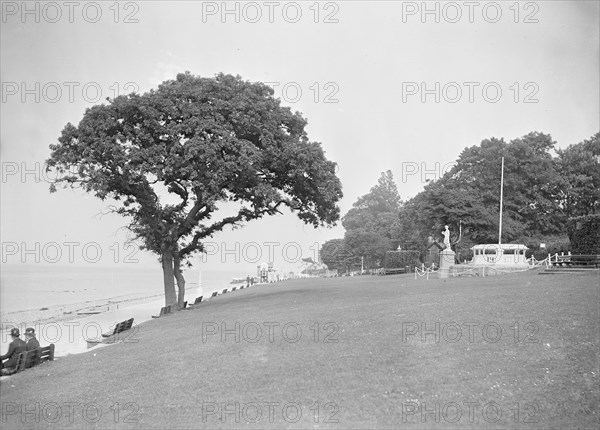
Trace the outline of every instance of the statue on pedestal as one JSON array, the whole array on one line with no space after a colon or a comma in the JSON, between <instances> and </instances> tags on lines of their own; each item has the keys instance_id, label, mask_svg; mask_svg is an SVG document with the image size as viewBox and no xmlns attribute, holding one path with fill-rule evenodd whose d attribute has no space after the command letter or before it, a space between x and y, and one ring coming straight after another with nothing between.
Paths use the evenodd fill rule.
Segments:
<instances>
[{"instance_id":1,"label":"statue on pedestal","mask_svg":"<svg viewBox=\"0 0 600 430\"><path fill-rule=\"evenodd\" d=\"M445 278L449 277L451 267L455 262L455 253L452 251L450 241L450 232L447 224L445 229L442 233L444 237L444 249L440 251L440 264L438 273L440 278Z\"/></svg>"},{"instance_id":2,"label":"statue on pedestal","mask_svg":"<svg viewBox=\"0 0 600 430\"><path fill-rule=\"evenodd\" d=\"M450 246L450 232L447 224L445 227L445 229L443 232L444 237L444 241L445 249L451 249Z\"/></svg>"}]
</instances>

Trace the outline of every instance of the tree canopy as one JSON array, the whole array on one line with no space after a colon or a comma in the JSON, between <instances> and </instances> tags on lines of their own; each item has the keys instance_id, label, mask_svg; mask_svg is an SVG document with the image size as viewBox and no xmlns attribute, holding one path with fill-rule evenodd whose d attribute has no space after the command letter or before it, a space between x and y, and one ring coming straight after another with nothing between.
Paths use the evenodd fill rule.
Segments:
<instances>
[{"instance_id":1,"label":"tree canopy","mask_svg":"<svg viewBox=\"0 0 600 430\"><path fill-rule=\"evenodd\" d=\"M251 220L278 213L282 207L288 207L304 222L313 226L332 225L340 218L337 203L342 196L341 185L335 173L335 163L326 159L321 143L309 141L305 128L307 122L300 114L280 105L269 86L242 80L239 76L220 74L213 78L196 77L187 72L146 93L124 95L88 109L77 126L67 123L56 145L50 145L51 154L46 164L60 175L57 183L80 187L103 200L108 198L116 201L114 211L130 220L129 228L145 249L159 255L163 266L166 305L176 302L173 275L177 278L180 305L183 301L181 263L192 253L203 250L202 241L228 226L235 226ZM217 218L219 204L236 204L237 209L234 215Z\"/></svg>"},{"instance_id":2,"label":"tree canopy","mask_svg":"<svg viewBox=\"0 0 600 430\"><path fill-rule=\"evenodd\" d=\"M338 270L345 272L352 270L354 268L360 267L360 258L350 252L344 239L333 239L325 242L320 249L320 257L323 263L327 265L330 270Z\"/></svg>"},{"instance_id":3,"label":"tree canopy","mask_svg":"<svg viewBox=\"0 0 600 430\"><path fill-rule=\"evenodd\" d=\"M346 230L344 239L329 241L323 245L322 254L323 261L332 269L350 270L351 268L358 269L363 263L365 268L375 268L381 265L387 251L393 248L394 227L396 223L401 205L401 199L394 181L392 172L389 171L382 173L376 185L372 187L368 193L358 198L346 215L342 219L342 224Z\"/></svg>"},{"instance_id":4,"label":"tree canopy","mask_svg":"<svg viewBox=\"0 0 600 430\"><path fill-rule=\"evenodd\" d=\"M416 250L423 253L432 240L441 241L441 233L447 224L451 230L451 243L464 257L469 255L471 246L478 243L494 243L498 242L501 172L501 161L504 156L504 189L502 243L517 242L536 247L543 241L562 251L568 244L566 224L570 217L600 213L600 132L589 139L561 150L556 148L556 143L548 133L533 132L508 142L501 138L483 139L480 144L465 148L458 157L454 166L439 179L426 184L423 191L401 203L391 172L385 173L367 195L360 197L341 220L346 232L344 239L335 239L324 244L324 263L326 255L334 268L345 270L360 267L360 255L368 257L368 267L376 267L386 247L393 249L398 243L403 250Z\"/></svg>"},{"instance_id":5,"label":"tree canopy","mask_svg":"<svg viewBox=\"0 0 600 430\"><path fill-rule=\"evenodd\" d=\"M600 131L589 139L577 144L571 145L564 150L558 150L558 169L563 179L563 183L559 192L565 217L573 217L600 213Z\"/></svg>"},{"instance_id":6,"label":"tree canopy","mask_svg":"<svg viewBox=\"0 0 600 430\"><path fill-rule=\"evenodd\" d=\"M457 240L460 223L463 235L462 248L468 248L475 243L496 243L498 239L501 171L501 158L504 157L504 192L502 242L520 241L524 242L534 237L551 237L566 234L565 224L568 217L574 214L586 214L598 210L598 187L600 183L600 148L598 134L588 141L568 147L564 152L555 148L556 143L548 134L533 132L507 143L502 139L491 138L483 140L480 145L467 148L462 152L453 168L438 180L427 184L423 191L407 202L400 210L397 234L401 243L411 243L423 250L429 235L437 239L444 225L450 225Z\"/></svg>"}]
</instances>

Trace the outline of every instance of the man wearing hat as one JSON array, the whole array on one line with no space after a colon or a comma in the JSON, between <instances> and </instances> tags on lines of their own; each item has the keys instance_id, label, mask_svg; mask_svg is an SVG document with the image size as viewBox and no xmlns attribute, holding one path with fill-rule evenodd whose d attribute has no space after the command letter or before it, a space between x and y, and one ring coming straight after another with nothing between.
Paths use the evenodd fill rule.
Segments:
<instances>
[{"instance_id":1,"label":"man wearing hat","mask_svg":"<svg viewBox=\"0 0 600 430\"><path fill-rule=\"evenodd\" d=\"M25 332L27 351L33 350L39 347L40 345L38 341L35 336L35 332L34 328L30 327L26 328Z\"/></svg>"},{"instance_id":2,"label":"man wearing hat","mask_svg":"<svg viewBox=\"0 0 600 430\"><path fill-rule=\"evenodd\" d=\"M12 328L10 333L13 340L9 345L8 352L4 355L0 355L0 369L14 368L16 366L18 359L20 353L27 350L27 346L25 342L19 338L20 333L18 328ZM7 360L6 363L2 361Z\"/></svg>"}]
</instances>

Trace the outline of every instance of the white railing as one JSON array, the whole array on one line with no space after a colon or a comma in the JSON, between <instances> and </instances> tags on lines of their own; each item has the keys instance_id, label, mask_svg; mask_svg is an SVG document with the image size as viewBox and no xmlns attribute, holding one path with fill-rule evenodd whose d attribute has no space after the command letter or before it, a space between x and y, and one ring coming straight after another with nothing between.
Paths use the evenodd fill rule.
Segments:
<instances>
[{"instance_id":1,"label":"white railing","mask_svg":"<svg viewBox=\"0 0 600 430\"><path fill-rule=\"evenodd\" d=\"M432 273L438 273L438 270L434 270L436 269L435 263L432 263L430 267L426 267L423 263L420 268L416 266L415 267L415 280L417 279L417 275L421 277L426 276L427 281L429 278L429 274Z\"/></svg>"},{"instance_id":2,"label":"white railing","mask_svg":"<svg viewBox=\"0 0 600 430\"><path fill-rule=\"evenodd\" d=\"M499 274L525 272L534 269L542 265L547 264L547 259L540 261L534 260L536 264L531 264L528 266L520 268L509 268L493 265L479 265L475 266L463 265L454 265L452 268L448 269L448 276L454 277L469 276L479 276L483 277L487 276L491 276ZM438 273L440 269L436 270L430 268L426 268L422 266L421 268L415 266L415 280L417 279L417 275L424 276L429 279L429 273Z\"/></svg>"},{"instance_id":3,"label":"white railing","mask_svg":"<svg viewBox=\"0 0 600 430\"><path fill-rule=\"evenodd\" d=\"M548 257L542 260L538 260L532 255L529 259L525 260L529 263L529 268L532 269L543 266L544 265L547 269L549 265L549 259Z\"/></svg>"},{"instance_id":4,"label":"white railing","mask_svg":"<svg viewBox=\"0 0 600 430\"><path fill-rule=\"evenodd\" d=\"M509 268L500 266L492 265L479 265L470 267L466 265L464 266L460 266L455 265L448 271L449 275L453 277L466 276L479 276L483 277L488 276L493 276L498 274L523 272L531 270L534 267L530 266L519 268Z\"/></svg>"},{"instance_id":5,"label":"white railing","mask_svg":"<svg viewBox=\"0 0 600 430\"><path fill-rule=\"evenodd\" d=\"M454 277L461 276L489 276L495 274L511 273L522 272L538 268L542 266L546 268L556 265L561 265L566 261L570 261L572 253L568 252L565 256L564 252L559 255L558 253L550 254L543 260L537 260L533 255L527 260L528 266L520 269L509 269L500 267L493 265L479 265L475 267L456 265L449 271L449 275ZM425 276L429 279L429 273L438 273L439 269L432 263L431 267L427 267L423 264L419 267L415 266L415 280L417 279L417 275L421 277Z\"/></svg>"},{"instance_id":6,"label":"white railing","mask_svg":"<svg viewBox=\"0 0 600 430\"><path fill-rule=\"evenodd\" d=\"M560 265L562 266L564 261L570 261L571 257L571 253L569 251L566 256L563 251L559 256L557 252L553 255L549 254L547 258L548 262L546 266L547 268L550 266L556 265L556 266Z\"/></svg>"},{"instance_id":7,"label":"white railing","mask_svg":"<svg viewBox=\"0 0 600 430\"><path fill-rule=\"evenodd\" d=\"M464 270L456 271L455 271L453 267L452 271L449 271L449 274L454 277L463 276L480 276L480 272L482 272L481 276L485 276L485 267L492 267L490 266L479 266L467 268L466 269L466 265L465 268L461 268ZM480 269L483 267L483 270Z\"/></svg>"}]
</instances>

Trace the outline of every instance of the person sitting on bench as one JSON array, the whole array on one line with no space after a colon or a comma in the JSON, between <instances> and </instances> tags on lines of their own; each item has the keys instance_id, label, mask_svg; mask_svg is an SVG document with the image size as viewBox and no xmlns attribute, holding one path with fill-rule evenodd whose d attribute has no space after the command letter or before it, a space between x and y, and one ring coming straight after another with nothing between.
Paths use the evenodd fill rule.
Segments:
<instances>
[{"instance_id":1,"label":"person sitting on bench","mask_svg":"<svg viewBox=\"0 0 600 430\"><path fill-rule=\"evenodd\" d=\"M33 350L39 347L41 346L35 336L35 332L34 328L30 327L29 327L27 328L26 328L25 332L27 351Z\"/></svg>"},{"instance_id":2,"label":"person sitting on bench","mask_svg":"<svg viewBox=\"0 0 600 430\"><path fill-rule=\"evenodd\" d=\"M12 328L10 333L13 340L12 341L9 346L8 352L4 355L0 355L0 370L5 369L12 368L16 366L19 358L19 354L27 350L27 346L25 342L20 338L20 333L18 328ZM7 360L6 363L2 361Z\"/></svg>"}]
</instances>

